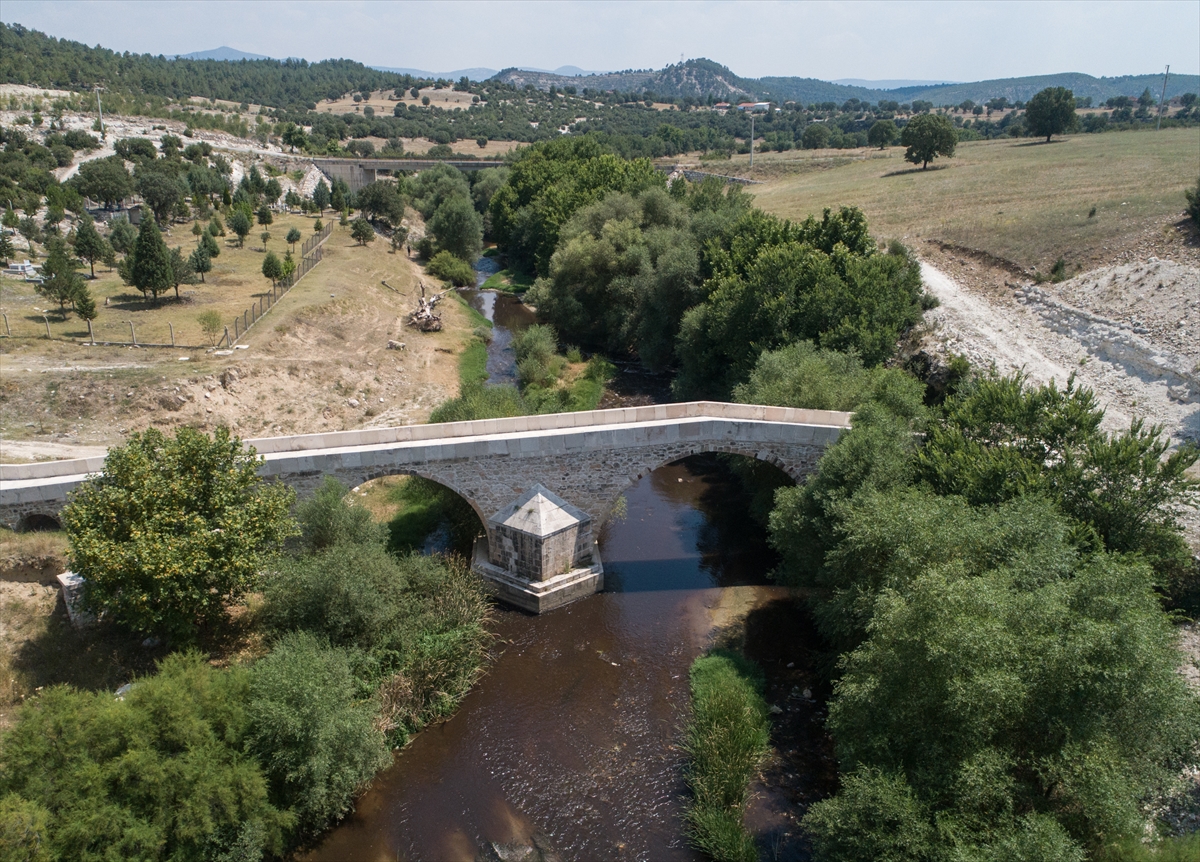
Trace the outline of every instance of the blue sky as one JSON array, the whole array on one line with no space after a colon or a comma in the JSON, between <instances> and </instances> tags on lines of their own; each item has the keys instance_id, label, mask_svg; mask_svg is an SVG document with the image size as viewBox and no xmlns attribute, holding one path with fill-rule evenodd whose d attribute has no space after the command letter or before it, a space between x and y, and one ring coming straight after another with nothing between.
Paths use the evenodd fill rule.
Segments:
<instances>
[{"instance_id":1,"label":"blue sky","mask_svg":"<svg viewBox=\"0 0 1200 862\"><path fill-rule=\"evenodd\" d=\"M590 69L658 68L684 57L709 57L745 76L788 75L819 78L916 79L965 81L1071 71L1102 75L1153 73L1169 62L1174 72L1200 72L1200 2L1189 0L990 2L761 2L722 0L707 2L525 2L521 0L394 2L291 0L144 0L135 3L116 0L3 0L0 20L114 50L172 54L229 46L269 56L346 57L372 65L419 68L439 72L469 67L531 66L552 69L565 64Z\"/></svg>"}]
</instances>

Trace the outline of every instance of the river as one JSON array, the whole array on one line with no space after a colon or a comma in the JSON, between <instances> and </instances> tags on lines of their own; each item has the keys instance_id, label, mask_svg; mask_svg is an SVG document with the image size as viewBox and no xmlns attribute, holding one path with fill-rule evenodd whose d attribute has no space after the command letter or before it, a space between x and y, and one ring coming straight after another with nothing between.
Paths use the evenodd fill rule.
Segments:
<instances>
[{"instance_id":1,"label":"river","mask_svg":"<svg viewBox=\"0 0 1200 862\"><path fill-rule=\"evenodd\" d=\"M786 795L767 787L757 788L746 820L773 844L776 858L796 858L791 843L778 838L794 833L795 803L815 793L805 764L823 759L818 705L807 697L811 662L784 662L807 654L783 589L768 585L765 576L777 562L761 526L749 518L749 498L736 477L717 456L696 456L654 471L628 490L626 517L603 526L598 540L605 571L605 591L539 617L500 606L494 622L498 656L452 718L417 735L358 801L355 813L331 832L307 858L312 862L352 860L497 860L496 846L512 845L516 859L522 846L548 846L563 859L699 861L684 839L681 730L687 719L689 666L722 628L757 607L767 611L758 641L767 640L768 696L787 704L780 754L767 769L773 786L791 785ZM489 384L516 383L512 336L534 321L533 313L511 294L478 288L499 266L483 257L476 289L463 291L469 302L494 324L488 362Z\"/></svg>"},{"instance_id":2,"label":"river","mask_svg":"<svg viewBox=\"0 0 1200 862\"><path fill-rule=\"evenodd\" d=\"M627 517L604 526L599 541L606 572L606 591L540 617L500 608L494 621L501 653L452 718L419 734L358 802L357 811L325 838L310 860L472 860L494 843L546 841L565 859L698 860L682 838L682 753L677 749L688 703L687 672L691 661L708 646L714 626L780 592L762 577L775 564L763 531L748 518L748 502L736 479L715 456L697 456L648 474L627 493Z\"/></svg>"}]
</instances>

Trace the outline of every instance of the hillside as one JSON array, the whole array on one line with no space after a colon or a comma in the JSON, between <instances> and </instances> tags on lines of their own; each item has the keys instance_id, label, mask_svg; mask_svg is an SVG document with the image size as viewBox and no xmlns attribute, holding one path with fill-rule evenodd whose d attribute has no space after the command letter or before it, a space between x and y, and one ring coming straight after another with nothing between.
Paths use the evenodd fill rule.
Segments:
<instances>
[{"instance_id":1,"label":"hillside","mask_svg":"<svg viewBox=\"0 0 1200 862\"><path fill-rule=\"evenodd\" d=\"M965 99L980 102L997 97L1024 101L1045 87L1060 86L1072 89L1079 98L1090 96L1097 102L1118 95L1137 97L1148 86L1157 96L1162 84L1162 76L1158 74L1098 78L1081 73L1065 73L954 84L922 85L886 89L840 84L813 78L783 77L744 78L718 63L702 58L671 65L661 70L643 70L597 75L569 76L511 68L498 73L493 80L521 87L530 84L541 90L567 86L624 92L651 92L660 97L705 97L709 95L725 100L748 96L782 102L790 100L805 103L833 101L840 103L853 98L869 102L927 100L937 105L962 103ZM1167 95L1173 97L1189 92L1200 92L1200 75L1172 75L1168 82Z\"/></svg>"}]
</instances>

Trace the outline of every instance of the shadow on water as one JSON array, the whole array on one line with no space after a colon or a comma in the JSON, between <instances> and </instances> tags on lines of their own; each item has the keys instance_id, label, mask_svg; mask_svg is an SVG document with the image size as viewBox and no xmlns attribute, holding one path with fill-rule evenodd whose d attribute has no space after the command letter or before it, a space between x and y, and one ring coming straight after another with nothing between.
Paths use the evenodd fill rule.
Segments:
<instances>
[{"instance_id":1,"label":"shadow on water","mask_svg":"<svg viewBox=\"0 0 1200 862\"><path fill-rule=\"evenodd\" d=\"M705 456L662 467L627 491L627 518L604 527L600 539L608 590L540 617L500 608L494 625L503 650L452 718L419 734L358 801L357 810L306 858L313 860L472 860L492 857L494 844L547 842L563 859L645 859L690 862L700 859L682 837L683 755L678 746L688 702L687 672L734 596L748 608L779 591L763 580L773 563L762 529L744 517L747 507L734 478L716 457Z\"/></svg>"}]
</instances>

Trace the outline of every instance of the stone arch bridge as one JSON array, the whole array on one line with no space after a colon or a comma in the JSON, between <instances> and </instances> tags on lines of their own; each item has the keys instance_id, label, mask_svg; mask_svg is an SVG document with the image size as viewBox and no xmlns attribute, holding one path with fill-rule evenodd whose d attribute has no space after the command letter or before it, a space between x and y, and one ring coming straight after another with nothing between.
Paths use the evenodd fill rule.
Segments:
<instances>
[{"instance_id":1,"label":"stone arch bridge","mask_svg":"<svg viewBox=\"0 0 1200 862\"><path fill-rule=\"evenodd\" d=\"M688 403L246 440L264 459L260 474L294 487L301 497L311 494L328 475L351 487L391 474L419 475L451 488L471 505L486 528L486 538L477 543L474 566L500 597L533 611L543 611L602 588L603 574L592 531L608 518L621 494L633 483L656 468L700 452L722 452L743 455L772 463L798 482L813 470L820 455L850 425L849 413L710 402ZM73 488L103 467L103 458L0 466L0 521L17 530L57 517Z\"/></svg>"}]
</instances>

